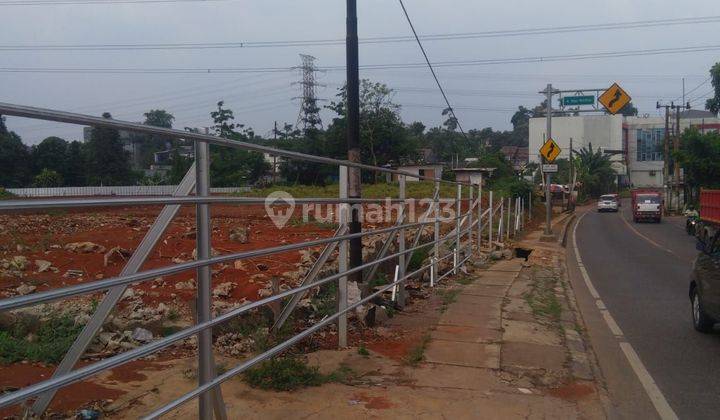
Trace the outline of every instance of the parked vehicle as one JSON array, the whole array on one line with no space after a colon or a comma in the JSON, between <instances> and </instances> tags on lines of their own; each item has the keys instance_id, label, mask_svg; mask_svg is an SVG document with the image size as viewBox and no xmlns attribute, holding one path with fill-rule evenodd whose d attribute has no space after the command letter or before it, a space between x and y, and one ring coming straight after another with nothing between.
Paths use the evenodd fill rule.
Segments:
<instances>
[{"instance_id":1,"label":"parked vehicle","mask_svg":"<svg viewBox=\"0 0 720 420\"><path fill-rule=\"evenodd\" d=\"M599 199L597 204L597 208L598 212L610 211L614 212L618 212L619 208L619 202L617 194L608 194L606 195L602 195Z\"/></svg>"},{"instance_id":2,"label":"parked vehicle","mask_svg":"<svg viewBox=\"0 0 720 420\"><path fill-rule=\"evenodd\" d=\"M697 248L701 251L694 263L689 288L689 294L694 328L701 332L711 332L715 323L720 322L720 190L702 190L700 197L700 215L699 219Z\"/></svg>"},{"instance_id":3,"label":"parked vehicle","mask_svg":"<svg viewBox=\"0 0 720 420\"><path fill-rule=\"evenodd\" d=\"M633 217L633 221L637 223L641 221L652 221L660 223L662 218L663 200L661 193L653 190L631 190L631 196Z\"/></svg>"}]
</instances>

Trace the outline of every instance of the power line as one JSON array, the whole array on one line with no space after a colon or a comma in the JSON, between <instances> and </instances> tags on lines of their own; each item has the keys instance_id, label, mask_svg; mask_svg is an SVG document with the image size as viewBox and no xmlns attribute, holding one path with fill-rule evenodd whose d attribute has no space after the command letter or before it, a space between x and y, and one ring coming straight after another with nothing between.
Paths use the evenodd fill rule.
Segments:
<instances>
[{"instance_id":1,"label":"power line","mask_svg":"<svg viewBox=\"0 0 720 420\"><path fill-rule=\"evenodd\" d=\"M443 67L467 67L506 64L537 63L594 59L679 54L720 50L720 45L649 49L617 51L593 53L582 53L511 58L444 61L439 61L431 64L434 68ZM170 74L220 74L286 72L293 71L293 67L236 67L214 68L95 68L79 67L71 68L49 67L1 67L0 72L7 73L76 73L91 74L95 73L132 74ZM427 66L429 62L420 62L418 63L399 63L360 65L361 70L407 69L422 68ZM345 71L345 65L318 67L318 70L333 71Z\"/></svg>"},{"instance_id":2,"label":"power line","mask_svg":"<svg viewBox=\"0 0 720 420\"><path fill-rule=\"evenodd\" d=\"M408 23L411 29L419 47L437 85L447 106L447 110L451 113L459 129L463 136L467 137L457 117L441 84L429 59L420 39L418 36L413 24L402 0L398 0Z\"/></svg>"},{"instance_id":3,"label":"power line","mask_svg":"<svg viewBox=\"0 0 720 420\"><path fill-rule=\"evenodd\" d=\"M301 47L314 46L340 46L345 45L345 39L319 39L315 40L244 41L195 43L184 42L176 43L127 43L113 44L109 43L87 44L46 44L30 45L12 44L0 45L0 50L7 51L103 51L126 50L172 50L253 48ZM479 32L453 33L442 33L430 35L418 36L423 41L442 41L554 34L560 33L628 29L674 25L700 24L720 22L720 16L707 16L703 17L668 19L582 25L489 31ZM375 44L415 42L416 38L409 36L385 36L360 39L360 44ZM209 1L225 1L221 0L88 0L87 4L100 3L131 3ZM78 0L63 0L52 5L74 3ZM17 3L20 1L13 1L6 4Z\"/></svg>"},{"instance_id":4,"label":"power line","mask_svg":"<svg viewBox=\"0 0 720 420\"><path fill-rule=\"evenodd\" d=\"M39 0L37 1L23 0L0 1L0 6L37 6L60 5L70 5L119 4L135 4L170 3L190 3L228 1L234 1L232 0L60 0L56 1L50 0Z\"/></svg>"},{"instance_id":5,"label":"power line","mask_svg":"<svg viewBox=\"0 0 720 420\"><path fill-rule=\"evenodd\" d=\"M683 96L687 97L701 87L710 81L712 76L710 76L694 88L680 96L674 99L673 102L683 98Z\"/></svg>"}]
</instances>

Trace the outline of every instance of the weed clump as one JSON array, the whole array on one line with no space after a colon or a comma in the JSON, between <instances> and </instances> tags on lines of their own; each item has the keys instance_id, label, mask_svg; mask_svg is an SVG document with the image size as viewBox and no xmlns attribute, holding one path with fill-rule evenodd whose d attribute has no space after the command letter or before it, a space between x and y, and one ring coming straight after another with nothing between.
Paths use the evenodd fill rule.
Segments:
<instances>
[{"instance_id":1,"label":"weed clump","mask_svg":"<svg viewBox=\"0 0 720 420\"><path fill-rule=\"evenodd\" d=\"M23 318L19 319L8 328L0 332L0 364L8 364L25 360L57 364L63 358L82 328L82 325L75 325L74 320L68 315L50 318L49 320L35 323Z\"/></svg>"},{"instance_id":2,"label":"weed clump","mask_svg":"<svg viewBox=\"0 0 720 420\"><path fill-rule=\"evenodd\" d=\"M290 357L280 358L267 360L255 367L245 371L244 375L245 379L250 386L262 389L282 391L290 391L306 387L322 385L325 381L323 376L317 367L312 367L295 358Z\"/></svg>"}]
</instances>

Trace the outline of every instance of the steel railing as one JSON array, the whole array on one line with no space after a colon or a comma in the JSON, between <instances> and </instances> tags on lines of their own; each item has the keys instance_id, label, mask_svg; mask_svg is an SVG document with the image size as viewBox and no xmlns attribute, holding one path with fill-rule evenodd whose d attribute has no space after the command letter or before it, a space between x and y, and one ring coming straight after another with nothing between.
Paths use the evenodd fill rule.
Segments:
<instances>
[{"instance_id":1,"label":"steel railing","mask_svg":"<svg viewBox=\"0 0 720 420\"><path fill-rule=\"evenodd\" d=\"M473 254L474 238L477 252L481 250L486 230L488 248L494 248L494 216L500 211L495 238L501 241L521 229L525 219L527 200L523 197L514 197L515 211L509 211L513 203L507 198L508 211L503 200L493 207L493 191L488 192L489 204L487 210L482 207L482 186L432 178L403 171L284 150L207 135L60 111L0 103L0 114L122 130L195 141L196 160L171 197L154 197L53 199L0 201L0 212L33 211L61 208L161 205L165 206L120 274L111 278L0 300L0 312L101 291L108 291L51 378L0 396L0 408L37 398L27 414L40 415L45 411L58 389L136 359L150 355L184 339L198 336L198 387L151 413L148 417L155 418L167 413L196 397L200 398L198 417L224 419L226 412L219 385L256 364L274 356L331 323L338 322L338 341L340 346L347 346L347 313L389 290L399 288L398 302L402 307L405 298L403 283L429 269L431 286L457 271ZM340 193L338 198L297 198L296 203L339 204L340 227L332 237L211 257L210 204L248 205L265 203L265 198L209 196L209 148L210 144L267 153L288 158L339 166ZM73 369L129 285L193 269L197 271L197 323L193 326L136 348L79 368ZM289 314L301 296L312 288L334 281L338 282L338 311L270 349L247 360L222 374L217 376L212 347L212 328L254 309L285 298L291 298L282 313ZM211 317L211 265L269 255L326 245L323 254L338 253L338 272L323 278L316 278L327 258L319 258L299 286L247 304L216 317ZM182 205L196 205L196 260L143 271L139 270ZM396 174L399 180L399 197L394 199L351 199L347 197L347 172L348 168ZM350 206L371 203L401 204L397 223L392 226L351 234L346 233ZM393 281L352 304L347 301L347 279L349 274L374 272L382 262L397 261L396 276ZM373 260L356 267L348 268L348 243L350 239L389 233L389 242L397 239L398 251L388 255L385 247ZM406 177L433 181L436 189L430 205L419 221L405 221ZM406 273L412 253L432 245L430 263ZM457 185L456 199L440 199L440 183ZM440 203L454 204L458 212L452 217L443 219L440 215ZM434 228L433 239L421 244L423 229L431 224ZM452 256L453 266L441 275L438 270L439 263ZM441 223L455 222L455 227L444 237L441 233ZM453 251L441 256L440 245L454 242ZM407 250L405 234L414 230L415 236ZM468 188L467 200L462 197L463 187ZM460 207L462 202L468 202L466 213ZM194 188L196 196L189 196Z\"/></svg>"}]
</instances>

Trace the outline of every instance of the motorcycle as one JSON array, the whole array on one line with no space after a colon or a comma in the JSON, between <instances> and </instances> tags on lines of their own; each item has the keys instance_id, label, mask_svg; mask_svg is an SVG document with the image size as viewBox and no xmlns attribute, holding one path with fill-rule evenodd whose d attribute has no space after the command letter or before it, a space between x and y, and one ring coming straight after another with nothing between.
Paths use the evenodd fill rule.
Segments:
<instances>
[{"instance_id":1,"label":"motorcycle","mask_svg":"<svg viewBox=\"0 0 720 420\"><path fill-rule=\"evenodd\" d=\"M699 226L700 222L699 216L693 215L691 215L687 217L686 224L686 231L688 235L695 235Z\"/></svg>"}]
</instances>

